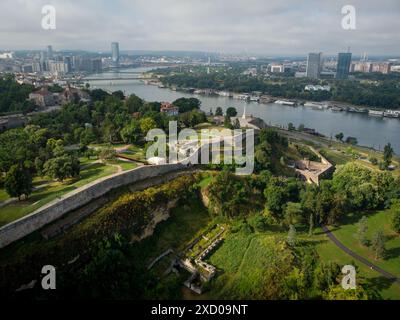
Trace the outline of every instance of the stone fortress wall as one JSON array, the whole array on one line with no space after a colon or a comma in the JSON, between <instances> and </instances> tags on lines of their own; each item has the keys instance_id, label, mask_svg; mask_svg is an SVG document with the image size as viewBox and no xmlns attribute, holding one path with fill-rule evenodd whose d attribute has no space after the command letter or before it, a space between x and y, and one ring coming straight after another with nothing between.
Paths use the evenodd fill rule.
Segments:
<instances>
[{"instance_id":1,"label":"stone fortress wall","mask_svg":"<svg viewBox=\"0 0 400 320\"><path fill-rule=\"evenodd\" d=\"M119 173L99 179L77 189L59 198L52 201L28 215L10 223L0 228L0 249L15 241L20 239L29 234L40 229L46 225L60 218L67 213L80 207L104 195L110 191L119 187L124 186L147 179L152 178L188 167L177 162L176 164L169 164L139 167L132 170Z\"/></svg>"},{"instance_id":2,"label":"stone fortress wall","mask_svg":"<svg viewBox=\"0 0 400 320\"><path fill-rule=\"evenodd\" d=\"M190 155L185 159L177 163L142 166L128 171L122 172L96 180L44 205L30 214L8 224L0 228L0 249L42 228L52 222L62 217L66 214L83 206L103 196L110 191L117 188L140 182L142 184L149 180L150 185L155 185L150 180L157 177L176 171L180 171L185 169L192 164L198 164L201 158L202 150L208 153L213 147L218 146L223 142L223 138L214 138L191 151ZM232 143L235 144L244 139L247 133L241 133L232 137Z\"/></svg>"}]
</instances>

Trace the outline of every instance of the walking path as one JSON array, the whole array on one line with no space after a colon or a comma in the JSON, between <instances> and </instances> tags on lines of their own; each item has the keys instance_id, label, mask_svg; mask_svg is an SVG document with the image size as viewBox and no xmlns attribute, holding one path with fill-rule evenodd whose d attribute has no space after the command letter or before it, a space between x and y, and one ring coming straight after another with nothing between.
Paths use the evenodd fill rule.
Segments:
<instances>
[{"instance_id":1,"label":"walking path","mask_svg":"<svg viewBox=\"0 0 400 320\"><path fill-rule=\"evenodd\" d=\"M367 266L371 269L376 271L386 278L387 278L399 284L400 284L400 278L398 278L394 275L384 270L378 266L372 263L363 257L354 252L340 242L335 236L329 229L329 228L324 225L321 225L322 228L324 232L331 241L338 247L352 257L363 264Z\"/></svg>"}]
</instances>

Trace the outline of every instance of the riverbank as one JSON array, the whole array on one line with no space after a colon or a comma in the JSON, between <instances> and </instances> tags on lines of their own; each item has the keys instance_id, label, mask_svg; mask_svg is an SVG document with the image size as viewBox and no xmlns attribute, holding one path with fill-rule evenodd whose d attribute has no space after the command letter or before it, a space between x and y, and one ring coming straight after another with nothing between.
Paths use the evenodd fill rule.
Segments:
<instances>
[{"instance_id":1,"label":"riverbank","mask_svg":"<svg viewBox=\"0 0 400 320\"><path fill-rule=\"evenodd\" d=\"M275 103L249 102L224 96L206 95L182 92L167 88L160 88L156 85L149 85L140 79L132 80L123 80L119 79L114 81L102 80L110 77L114 73L103 73L89 77L98 79L88 81L92 89L96 88L111 91L121 90L126 95L134 94L146 101L165 101L172 102L182 97L189 98L195 97L201 101L201 110L207 113L215 111L218 106L225 112L230 107L234 107L241 116L246 108L246 114L263 119L266 124L286 128L290 122L296 127L303 125L308 128L312 128L329 138L341 132L346 136L357 137L358 144L379 150L383 150L384 145L390 142L396 153L400 154L400 124L399 119L380 117L372 117L365 113L339 112L332 110L323 111L309 107L299 106L295 108L291 106L281 105ZM138 72L150 72L151 68L134 69Z\"/></svg>"},{"instance_id":2,"label":"riverbank","mask_svg":"<svg viewBox=\"0 0 400 320\"><path fill-rule=\"evenodd\" d=\"M154 78L151 73L143 73L148 76L142 78L142 81L147 85L153 85L163 89L167 88L173 91L208 96L220 96L240 100L247 102L255 102L264 104L273 103L294 107L301 106L309 107L315 110L330 110L333 112L343 112L365 114L372 117L383 117L400 119L400 109L395 110L391 109L380 109L376 108L359 106L339 101L322 101L295 99L290 99L279 96L273 96L259 92L252 92L248 93L224 91L211 89L189 88L179 87L165 84L160 81L158 77Z\"/></svg>"}]
</instances>

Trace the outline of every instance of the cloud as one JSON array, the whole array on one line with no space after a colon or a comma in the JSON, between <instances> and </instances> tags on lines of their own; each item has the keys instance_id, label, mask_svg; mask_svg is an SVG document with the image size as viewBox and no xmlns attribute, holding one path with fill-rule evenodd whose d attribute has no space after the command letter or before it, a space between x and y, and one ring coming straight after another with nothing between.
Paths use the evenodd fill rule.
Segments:
<instances>
[{"instance_id":1,"label":"cloud","mask_svg":"<svg viewBox=\"0 0 400 320\"><path fill-rule=\"evenodd\" d=\"M357 30L346 31L341 28L341 6L348 4L348 0L323 1L317 0L201 0L118 0L114 1L98 0L2 0L0 6L0 49L39 49L50 43L57 49L109 50L110 42L119 41L122 50L195 50L225 52L248 52L264 54L302 54L315 50L332 53L344 50L350 45L355 53L367 51L371 54L391 54L400 53L400 2L396 0L351 0L357 11ZM41 30L41 7L46 4L53 4L57 11L57 30Z\"/></svg>"}]
</instances>

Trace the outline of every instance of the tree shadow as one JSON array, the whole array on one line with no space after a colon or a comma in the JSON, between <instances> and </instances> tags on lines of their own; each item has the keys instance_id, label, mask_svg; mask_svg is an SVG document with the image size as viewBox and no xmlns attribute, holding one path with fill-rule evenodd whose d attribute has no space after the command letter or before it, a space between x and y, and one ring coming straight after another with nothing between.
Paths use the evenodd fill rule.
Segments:
<instances>
[{"instance_id":1,"label":"tree shadow","mask_svg":"<svg viewBox=\"0 0 400 320\"><path fill-rule=\"evenodd\" d=\"M390 287L395 281L396 280L385 278L387 277L380 276L379 277L369 278L370 279L365 279L366 286L372 289L374 289L378 291L382 291L382 290L390 288Z\"/></svg>"},{"instance_id":2,"label":"tree shadow","mask_svg":"<svg viewBox=\"0 0 400 320\"><path fill-rule=\"evenodd\" d=\"M391 259L398 258L400 255L400 247L396 247L396 248L387 249L385 253L385 258L387 259Z\"/></svg>"}]
</instances>

